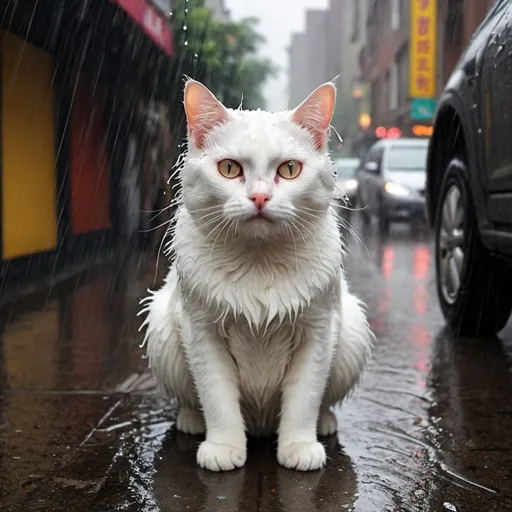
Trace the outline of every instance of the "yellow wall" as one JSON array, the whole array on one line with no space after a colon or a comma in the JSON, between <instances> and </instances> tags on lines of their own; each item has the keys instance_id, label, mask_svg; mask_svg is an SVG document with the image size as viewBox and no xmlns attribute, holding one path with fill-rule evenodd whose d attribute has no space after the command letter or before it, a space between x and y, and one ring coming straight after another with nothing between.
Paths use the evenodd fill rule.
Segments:
<instances>
[{"instance_id":1,"label":"yellow wall","mask_svg":"<svg viewBox=\"0 0 512 512\"><path fill-rule=\"evenodd\" d=\"M0 32L1 58L1 98L2 134L2 227L3 259L10 259L57 248L57 241L55 147L55 109L52 83L54 64L52 56L10 33Z\"/></svg>"}]
</instances>

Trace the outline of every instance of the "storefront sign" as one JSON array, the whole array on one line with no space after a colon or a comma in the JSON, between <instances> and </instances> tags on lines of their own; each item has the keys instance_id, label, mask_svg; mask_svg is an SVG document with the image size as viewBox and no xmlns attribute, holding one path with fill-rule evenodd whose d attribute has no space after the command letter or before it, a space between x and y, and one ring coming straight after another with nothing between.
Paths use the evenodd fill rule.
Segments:
<instances>
[{"instance_id":1,"label":"storefront sign","mask_svg":"<svg viewBox=\"0 0 512 512\"><path fill-rule=\"evenodd\" d=\"M433 131L433 127L430 125L413 125L412 130L413 134L418 137L429 137L432 135Z\"/></svg>"},{"instance_id":2,"label":"storefront sign","mask_svg":"<svg viewBox=\"0 0 512 512\"><path fill-rule=\"evenodd\" d=\"M411 0L410 53L409 80L409 94L411 98L434 98L436 93L435 81L436 73L436 52L437 30L437 0Z\"/></svg>"},{"instance_id":3,"label":"storefront sign","mask_svg":"<svg viewBox=\"0 0 512 512\"><path fill-rule=\"evenodd\" d=\"M411 118L414 120L424 120L429 121L433 119L437 105L437 100L429 98L416 98L411 100Z\"/></svg>"},{"instance_id":4,"label":"storefront sign","mask_svg":"<svg viewBox=\"0 0 512 512\"><path fill-rule=\"evenodd\" d=\"M113 0L117 3L127 12L129 16L133 18L136 23L140 25L146 34L169 56L173 56L173 41L171 28L167 19L154 7L144 0Z\"/></svg>"}]
</instances>

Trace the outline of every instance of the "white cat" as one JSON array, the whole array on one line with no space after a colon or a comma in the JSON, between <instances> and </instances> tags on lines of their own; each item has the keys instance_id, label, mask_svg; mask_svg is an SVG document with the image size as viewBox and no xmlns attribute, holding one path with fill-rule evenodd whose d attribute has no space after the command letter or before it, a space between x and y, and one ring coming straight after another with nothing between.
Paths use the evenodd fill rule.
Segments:
<instances>
[{"instance_id":1,"label":"white cat","mask_svg":"<svg viewBox=\"0 0 512 512\"><path fill-rule=\"evenodd\" d=\"M188 125L188 152L181 171L182 198L169 251L176 257L162 288L145 300L147 353L152 370L169 395L179 400L178 430L191 434L207 433L196 455L199 466L215 471L228 470L243 466L246 460L246 433L257 436L278 434L277 459L284 467L310 471L322 467L327 459L324 447L317 439L317 435L333 435L338 427L331 406L342 400L358 380L365 365L374 339L360 301L349 292L342 268L344 254L334 211L330 205L335 182L332 163L327 152L328 131L335 103L336 89L330 82L318 88L295 110L275 113L226 109L205 86L191 79L186 83L184 101Z\"/></svg>"}]
</instances>

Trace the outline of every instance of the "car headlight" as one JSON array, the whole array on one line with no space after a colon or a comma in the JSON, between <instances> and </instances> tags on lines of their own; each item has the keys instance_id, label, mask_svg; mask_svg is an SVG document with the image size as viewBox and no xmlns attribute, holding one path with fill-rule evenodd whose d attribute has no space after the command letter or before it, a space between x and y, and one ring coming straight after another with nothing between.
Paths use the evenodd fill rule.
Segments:
<instances>
[{"instance_id":1,"label":"car headlight","mask_svg":"<svg viewBox=\"0 0 512 512\"><path fill-rule=\"evenodd\" d=\"M346 192L352 192L356 190L358 186L358 181L355 179L350 179L346 181L344 185L344 188Z\"/></svg>"},{"instance_id":2,"label":"car headlight","mask_svg":"<svg viewBox=\"0 0 512 512\"><path fill-rule=\"evenodd\" d=\"M399 197L406 197L410 195L411 195L411 191L407 188L399 184L390 182L387 182L384 187L385 190L388 194Z\"/></svg>"}]
</instances>

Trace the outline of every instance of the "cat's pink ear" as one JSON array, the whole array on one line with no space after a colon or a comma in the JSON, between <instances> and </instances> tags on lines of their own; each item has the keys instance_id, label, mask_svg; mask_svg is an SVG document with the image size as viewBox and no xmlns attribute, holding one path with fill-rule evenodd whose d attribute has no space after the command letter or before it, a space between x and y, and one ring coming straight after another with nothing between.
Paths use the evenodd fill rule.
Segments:
<instances>
[{"instance_id":1,"label":"cat's pink ear","mask_svg":"<svg viewBox=\"0 0 512 512\"><path fill-rule=\"evenodd\" d=\"M331 83L327 83L317 88L314 92L295 109L293 115L293 121L310 132L314 137L316 148L320 149L324 147L327 141L329 128L334 111L336 99L336 87Z\"/></svg>"},{"instance_id":2,"label":"cat's pink ear","mask_svg":"<svg viewBox=\"0 0 512 512\"><path fill-rule=\"evenodd\" d=\"M199 82L191 79L185 84L184 99L184 103L189 137L192 138L198 148L202 148L204 144L206 135L215 127L227 121L228 117L228 111L209 89Z\"/></svg>"}]
</instances>

